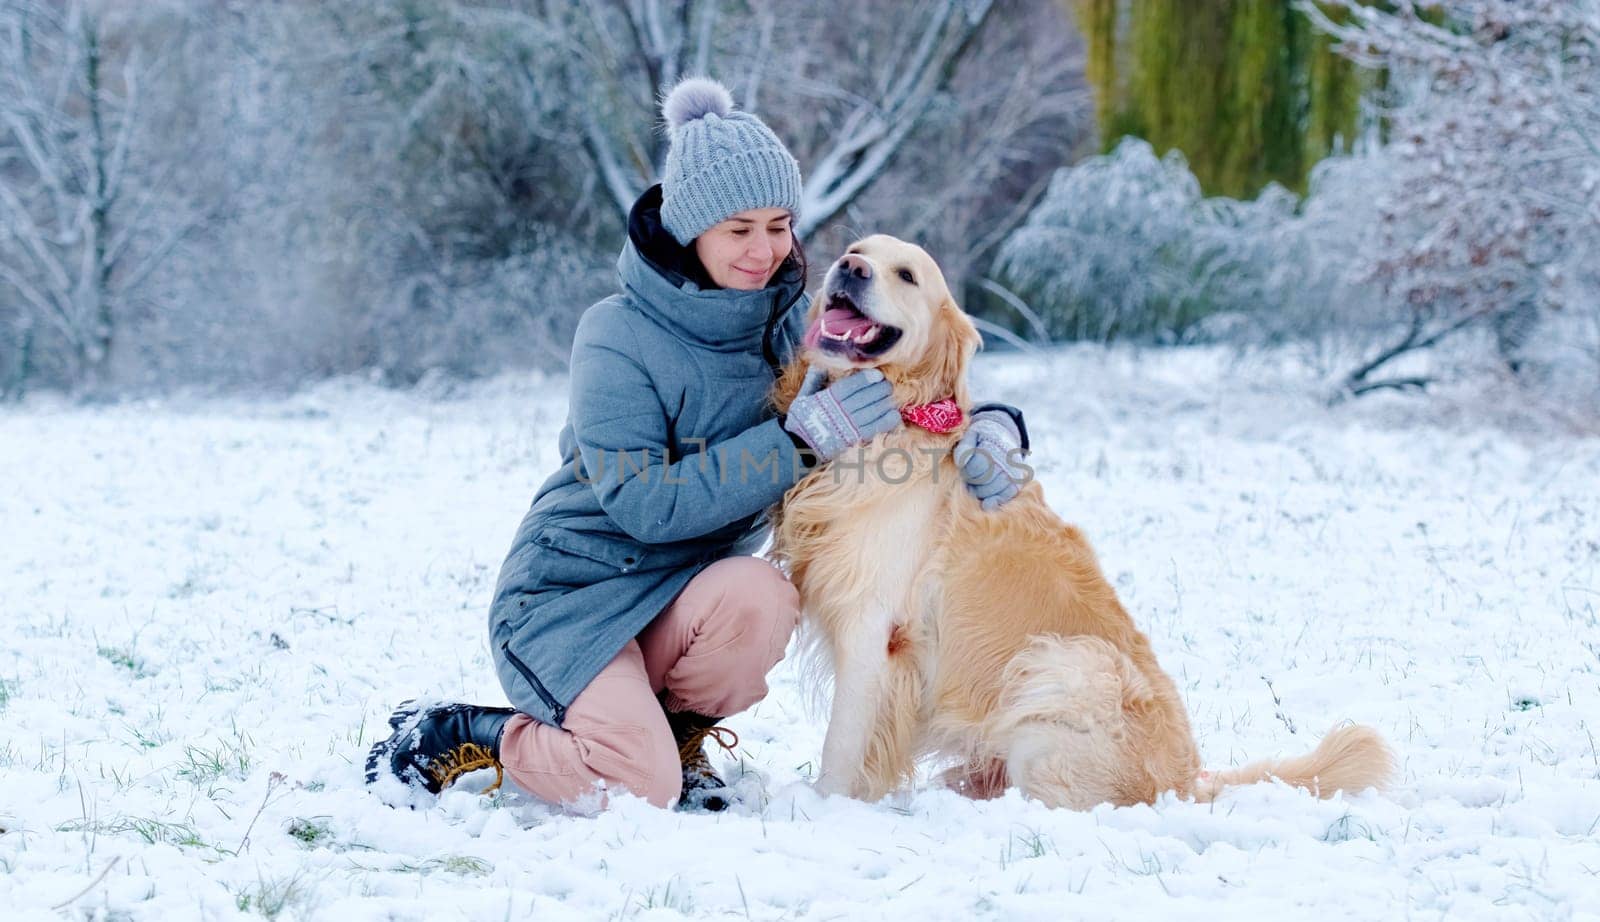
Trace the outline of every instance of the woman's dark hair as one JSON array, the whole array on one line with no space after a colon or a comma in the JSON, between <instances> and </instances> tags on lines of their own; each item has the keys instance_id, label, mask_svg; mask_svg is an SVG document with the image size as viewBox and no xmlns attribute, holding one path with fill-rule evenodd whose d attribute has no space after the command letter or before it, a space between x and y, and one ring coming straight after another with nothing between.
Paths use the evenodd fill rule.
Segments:
<instances>
[{"instance_id":1,"label":"woman's dark hair","mask_svg":"<svg viewBox=\"0 0 1600 922\"><path fill-rule=\"evenodd\" d=\"M771 339L773 329L779 317L784 315L804 295L809 273L809 264L801 241L794 233L791 223L792 251L780 266L775 278L783 288L793 288L793 294L786 300L779 296L774 297L764 331L762 344L764 357L775 378L782 373Z\"/></svg>"},{"instance_id":2,"label":"woman's dark hair","mask_svg":"<svg viewBox=\"0 0 1600 922\"><path fill-rule=\"evenodd\" d=\"M779 269L778 278L784 281L798 281L802 293L808 280L809 266L804 248L800 240L791 227L792 250Z\"/></svg>"}]
</instances>

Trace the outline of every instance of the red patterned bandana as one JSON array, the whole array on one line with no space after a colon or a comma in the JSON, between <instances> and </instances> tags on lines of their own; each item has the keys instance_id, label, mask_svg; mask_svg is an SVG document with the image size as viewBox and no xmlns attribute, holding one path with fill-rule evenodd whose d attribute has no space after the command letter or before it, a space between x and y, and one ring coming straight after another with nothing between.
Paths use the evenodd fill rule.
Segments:
<instances>
[{"instance_id":1,"label":"red patterned bandana","mask_svg":"<svg viewBox=\"0 0 1600 922\"><path fill-rule=\"evenodd\" d=\"M954 399L949 397L930 403L921 405L902 407L899 413L906 422L936 433L948 433L958 428L963 423L963 413Z\"/></svg>"}]
</instances>

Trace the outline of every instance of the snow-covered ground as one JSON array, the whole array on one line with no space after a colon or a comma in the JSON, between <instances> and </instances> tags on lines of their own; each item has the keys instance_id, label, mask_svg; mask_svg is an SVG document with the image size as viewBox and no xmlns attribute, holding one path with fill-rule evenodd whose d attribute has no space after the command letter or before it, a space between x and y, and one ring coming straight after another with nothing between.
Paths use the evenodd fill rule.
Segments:
<instances>
[{"instance_id":1,"label":"snow-covered ground","mask_svg":"<svg viewBox=\"0 0 1600 922\"><path fill-rule=\"evenodd\" d=\"M41 400L0 411L0 828L0 918L180 919L264 916L291 919L1037 918L1576 918L1600 906L1600 440L1495 428L1446 400L1382 396L1326 410L1289 362L1233 367L1209 352L1069 352L979 360L975 393L1026 409L1048 497L1095 542L1106 570L1185 694L1209 765L1308 750L1326 728L1347 717L1379 727L1402 758L1397 789L1321 801L1274 784L1235 790L1211 806L1180 802L1073 814L1008 797L979 804L924 786L877 805L818 797L807 784L825 730L784 665L768 701L735 719L744 807L723 816L663 812L627 797L598 818L562 816L516 795L449 792L432 809L387 808L361 785L360 761L395 701L418 694L502 703L486 654L483 616L501 557L535 488L554 464L566 382L524 375L406 395L343 381L274 401L194 400L78 408Z\"/></svg>"}]
</instances>

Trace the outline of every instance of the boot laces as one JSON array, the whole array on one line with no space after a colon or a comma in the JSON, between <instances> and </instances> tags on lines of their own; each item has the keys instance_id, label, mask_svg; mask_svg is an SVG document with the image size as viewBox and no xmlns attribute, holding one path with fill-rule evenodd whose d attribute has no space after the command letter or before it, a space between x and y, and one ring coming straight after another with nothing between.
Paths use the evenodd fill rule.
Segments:
<instances>
[{"instance_id":1,"label":"boot laces","mask_svg":"<svg viewBox=\"0 0 1600 922\"><path fill-rule=\"evenodd\" d=\"M454 783L459 777L470 772L493 767L496 772L496 781L480 793L489 794L499 789L503 781L504 773L502 765L490 748L471 742L459 745L428 764L426 770L441 789Z\"/></svg>"},{"instance_id":2,"label":"boot laces","mask_svg":"<svg viewBox=\"0 0 1600 922\"><path fill-rule=\"evenodd\" d=\"M739 741L738 734L729 728L717 725L711 725L691 732L680 745L680 760L686 763L698 757L704 758L702 747L706 738L710 737L725 750L733 752Z\"/></svg>"}]
</instances>

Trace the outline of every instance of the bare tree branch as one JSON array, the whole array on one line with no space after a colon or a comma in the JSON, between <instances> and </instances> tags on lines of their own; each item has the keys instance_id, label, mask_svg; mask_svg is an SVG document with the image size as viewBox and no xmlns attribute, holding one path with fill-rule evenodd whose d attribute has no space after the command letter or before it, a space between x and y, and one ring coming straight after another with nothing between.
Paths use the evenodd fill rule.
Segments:
<instances>
[{"instance_id":1,"label":"bare tree branch","mask_svg":"<svg viewBox=\"0 0 1600 922\"><path fill-rule=\"evenodd\" d=\"M948 82L958 61L964 56L992 10L992 1L968 4L955 0L942 0L924 27L910 61L882 101L857 108L846 120L835 146L818 161L807 184L795 233L803 239L838 214L884 170L917 125L937 92ZM945 28L955 21L949 36ZM958 8L965 12L957 19Z\"/></svg>"}]
</instances>

